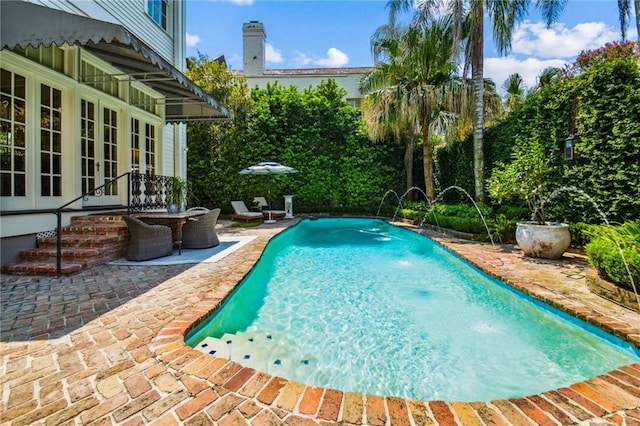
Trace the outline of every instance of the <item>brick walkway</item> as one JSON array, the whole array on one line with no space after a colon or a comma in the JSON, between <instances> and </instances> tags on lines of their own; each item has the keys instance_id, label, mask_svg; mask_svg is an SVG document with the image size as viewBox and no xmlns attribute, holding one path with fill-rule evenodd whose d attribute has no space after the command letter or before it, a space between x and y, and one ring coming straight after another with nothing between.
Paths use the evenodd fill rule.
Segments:
<instances>
[{"instance_id":1,"label":"brick walkway","mask_svg":"<svg viewBox=\"0 0 640 426\"><path fill-rule=\"evenodd\" d=\"M0 391L3 424L19 425L113 424L196 425L304 425L311 424L426 425L616 424L640 425L640 364L628 365L585 382L523 398L471 403L435 401L414 401L311 387L242 367L236 363L205 355L184 345L184 333L211 311L252 267L270 238L294 220L247 229L229 228L228 222L220 221L220 234L236 233L259 236L249 244L217 263L155 267L100 266L67 278L2 276ZM559 261L528 260L510 246L498 246L435 238L480 267L523 290L640 345L640 316L591 294L585 285L584 272L588 265L578 256L568 255Z\"/></svg>"}]
</instances>

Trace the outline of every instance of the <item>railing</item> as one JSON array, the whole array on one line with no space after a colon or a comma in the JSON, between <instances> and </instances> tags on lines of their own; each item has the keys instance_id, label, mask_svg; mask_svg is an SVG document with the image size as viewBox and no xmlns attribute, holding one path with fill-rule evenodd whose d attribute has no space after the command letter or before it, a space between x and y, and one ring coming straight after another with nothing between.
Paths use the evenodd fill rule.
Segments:
<instances>
[{"instance_id":1,"label":"railing","mask_svg":"<svg viewBox=\"0 0 640 426\"><path fill-rule=\"evenodd\" d=\"M56 272L57 276L61 276L62 263L62 216L63 210L72 204L80 200L88 201L90 196L98 197L114 193L109 189L116 188L119 181L126 177L127 183L127 215L134 211L167 208L167 200L171 195L171 176L151 175L134 172L126 172L98 187L66 203L52 212L57 216L56 241Z\"/></svg>"}]
</instances>

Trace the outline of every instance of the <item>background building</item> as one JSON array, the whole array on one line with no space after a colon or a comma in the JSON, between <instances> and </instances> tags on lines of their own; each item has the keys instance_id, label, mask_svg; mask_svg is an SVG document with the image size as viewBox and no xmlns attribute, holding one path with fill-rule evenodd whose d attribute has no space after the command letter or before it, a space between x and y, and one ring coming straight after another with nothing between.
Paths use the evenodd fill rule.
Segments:
<instances>
[{"instance_id":1,"label":"background building","mask_svg":"<svg viewBox=\"0 0 640 426\"><path fill-rule=\"evenodd\" d=\"M275 69L267 70L265 66L265 52L266 32L263 24L257 21L253 21L243 24L243 73L247 79L249 87L266 88L268 82L276 82L283 86L295 86L301 90L311 86L315 86L323 80L333 78L339 86L347 91L346 99L352 106L360 106L361 95L358 88L358 84L361 77L371 71L371 67L320 68L300 69Z\"/></svg>"}]
</instances>

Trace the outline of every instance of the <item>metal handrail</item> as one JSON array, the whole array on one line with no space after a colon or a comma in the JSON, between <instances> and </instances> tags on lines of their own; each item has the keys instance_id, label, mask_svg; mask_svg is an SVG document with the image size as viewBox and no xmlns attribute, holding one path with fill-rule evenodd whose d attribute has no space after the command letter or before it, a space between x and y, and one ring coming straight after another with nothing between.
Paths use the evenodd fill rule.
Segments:
<instances>
[{"instance_id":1,"label":"metal handrail","mask_svg":"<svg viewBox=\"0 0 640 426\"><path fill-rule=\"evenodd\" d=\"M105 194L108 188L115 186L118 181L125 176L127 177L127 214L129 215L133 210L158 209L167 207L167 199L172 196L171 182L174 177L139 173L135 171L131 171L122 174L100 186L70 201L51 212L57 216L56 242L56 272L57 276L61 276L62 261L62 211L70 205L82 199L87 201L89 196L101 196Z\"/></svg>"},{"instance_id":2,"label":"metal handrail","mask_svg":"<svg viewBox=\"0 0 640 426\"><path fill-rule=\"evenodd\" d=\"M56 275L61 277L62 261L62 211L70 205L82 199L86 201L89 199L89 196L101 196L105 194L108 188L115 186L116 182L125 176L127 177L127 213L130 214L131 182L130 176L132 172L125 172L117 177L70 201L53 211L52 213L57 216L56 241Z\"/></svg>"}]
</instances>

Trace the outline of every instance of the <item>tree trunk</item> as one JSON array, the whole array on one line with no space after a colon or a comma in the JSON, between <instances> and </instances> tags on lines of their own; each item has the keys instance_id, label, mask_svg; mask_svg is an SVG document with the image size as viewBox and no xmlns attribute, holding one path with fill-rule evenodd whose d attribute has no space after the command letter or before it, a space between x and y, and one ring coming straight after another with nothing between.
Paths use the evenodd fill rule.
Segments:
<instances>
[{"instance_id":1,"label":"tree trunk","mask_svg":"<svg viewBox=\"0 0 640 426\"><path fill-rule=\"evenodd\" d=\"M415 138L411 135L405 144L404 160L404 164L406 175L406 191L413 186L413 164L414 158Z\"/></svg>"},{"instance_id":2,"label":"tree trunk","mask_svg":"<svg viewBox=\"0 0 640 426\"><path fill-rule=\"evenodd\" d=\"M428 119L423 124L423 158L424 176L426 193L430 202L433 202L436 196L433 173L433 145L430 136Z\"/></svg>"},{"instance_id":3,"label":"tree trunk","mask_svg":"<svg viewBox=\"0 0 640 426\"><path fill-rule=\"evenodd\" d=\"M638 51L640 52L640 0L635 0L635 15L637 30L638 35L637 46Z\"/></svg>"},{"instance_id":4,"label":"tree trunk","mask_svg":"<svg viewBox=\"0 0 640 426\"><path fill-rule=\"evenodd\" d=\"M483 142L484 112L484 89L483 66L483 2L478 1L473 4L476 5L478 14L474 27L474 32L472 36L472 74L474 97L473 126L474 175L475 191L475 198L479 201L485 201L484 157Z\"/></svg>"}]
</instances>

